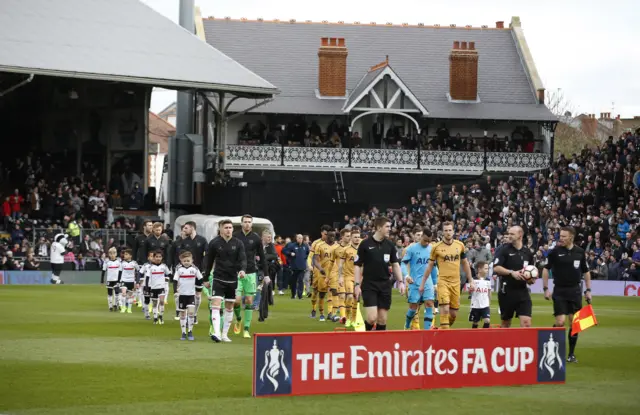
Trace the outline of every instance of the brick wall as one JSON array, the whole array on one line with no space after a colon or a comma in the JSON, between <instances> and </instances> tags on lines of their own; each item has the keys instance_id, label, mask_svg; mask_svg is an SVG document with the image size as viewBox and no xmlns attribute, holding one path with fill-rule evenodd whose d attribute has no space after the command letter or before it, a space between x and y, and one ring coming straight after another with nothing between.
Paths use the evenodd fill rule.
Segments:
<instances>
[{"instance_id":1,"label":"brick wall","mask_svg":"<svg viewBox=\"0 0 640 415\"><path fill-rule=\"evenodd\" d=\"M346 95L346 82L347 60L348 51L346 47L344 38L321 38L321 46L318 51L319 63L319 73L318 88L321 96L332 96L341 97Z\"/></svg>"},{"instance_id":2,"label":"brick wall","mask_svg":"<svg viewBox=\"0 0 640 415\"><path fill-rule=\"evenodd\" d=\"M475 101L477 97L478 71L478 53L475 49L475 42L463 42L455 41L450 56L450 95L453 100L460 100Z\"/></svg>"}]
</instances>

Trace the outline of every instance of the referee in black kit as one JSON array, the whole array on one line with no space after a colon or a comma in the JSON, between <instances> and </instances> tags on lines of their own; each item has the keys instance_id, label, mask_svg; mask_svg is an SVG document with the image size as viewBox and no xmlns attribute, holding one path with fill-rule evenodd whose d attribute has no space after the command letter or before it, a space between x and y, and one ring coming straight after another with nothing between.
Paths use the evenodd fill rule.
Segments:
<instances>
[{"instance_id":1,"label":"referee in black kit","mask_svg":"<svg viewBox=\"0 0 640 415\"><path fill-rule=\"evenodd\" d=\"M586 261L585 250L573 244L576 232L573 227L563 227L560 232L558 244L548 255L548 262L542 272L544 295L546 300L553 299L553 305L555 320L554 327L564 327L566 321L569 326L568 336L569 344L568 363L578 363L574 353L579 335L571 336L571 325L574 313L578 312L582 307L582 295L581 280L584 275L586 289L584 293L587 302L591 303L591 277ZM553 294L548 288L549 270L552 271L554 286Z\"/></svg>"},{"instance_id":2,"label":"referee in black kit","mask_svg":"<svg viewBox=\"0 0 640 415\"><path fill-rule=\"evenodd\" d=\"M520 319L520 327L531 327L532 303L529 291L522 270L529 265L534 265L535 258L528 248L523 245L523 229L518 226L512 226L508 231L508 238L510 243L502 246L494 262L494 273L502 277L498 293L498 299L501 317L501 327L506 328L511 327L511 321L514 315Z\"/></svg>"},{"instance_id":3,"label":"referee in black kit","mask_svg":"<svg viewBox=\"0 0 640 415\"><path fill-rule=\"evenodd\" d=\"M203 273L205 268L203 262L208 246L207 240L202 236L197 234L196 229L196 222L190 221L183 224L182 231L185 237L175 241L175 258L179 258L182 252L190 252L192 255L194 265ZM195 315L194 324L198 324L197 321L198 311L202 300L201 299L202 288L196 288L195 304L196 308ZM175 301L177 301L177 281L175 280L173 285ZM176 310L176 318L179 319L179 310ZM204 280L208 282L208 276L204 276Z\"/></svg>"},{"instance_id":4,"label":"referee in black kit","mask_svg":"<svg viewBox=\"0 0 640 415\"><path fill-rule=\"evenodd\" d=\"M393 283L389 276L389 265L392 266L393 274L399 285L400 294L404 294L405 289L397 251L394 244L387 239L391 228L389 219L385 217L379 217L374 220L375 233L360 244L355 260L354 281L355 279L354 297L359 300L361 293L365 310L365 327L368 332L376 325L376 332L386 330L388 311L391 306L392 289Z\"/></svg>"}]
</instances>

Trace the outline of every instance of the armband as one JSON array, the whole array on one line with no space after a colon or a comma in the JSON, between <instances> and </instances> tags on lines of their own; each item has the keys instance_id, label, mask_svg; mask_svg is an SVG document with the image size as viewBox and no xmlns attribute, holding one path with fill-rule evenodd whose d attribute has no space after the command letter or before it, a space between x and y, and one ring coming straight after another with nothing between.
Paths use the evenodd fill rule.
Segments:
<instances>
[{"instance_id":1,"label":"armband","mask_svg":"<svg viewBox=\"0 0 640 415\"><path fill-rule=\"evenodd\" d=\"M544 288L543 286L543 291L548 291L548 287L546 285Z\"/></svg>"},{"instance_id":2,"label":"armband","mask_svg":"<svg viewBox=\"0 0 640 415\"><path fill-rule=\"evenodd\" d=\"M360 286L360 283L359 282L355 282L354 285L355 286Z\"/></svg>"}]
</instances>

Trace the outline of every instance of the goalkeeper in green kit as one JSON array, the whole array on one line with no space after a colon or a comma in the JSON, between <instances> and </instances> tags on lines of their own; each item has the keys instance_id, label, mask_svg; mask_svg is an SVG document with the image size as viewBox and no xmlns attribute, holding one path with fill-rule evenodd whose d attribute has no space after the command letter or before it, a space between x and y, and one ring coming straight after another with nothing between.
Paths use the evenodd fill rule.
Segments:
<instances>
[{"instance_id":1,"label":"goalkeeper in green kit","mask_svg":"<svg viewBox=\"0 0 640 415\"><path fill-rule=\"evenodd\" d=\"M268 276L269 272L264 251L261 237L252 230L253 220L252 216L246 214L242 216L242 229L234 234L233 236L243 242L245 250L247 263L246 274L243 278L239 279L234 310L236 321L234 328L234 334L240 334L243 324L244 326L243 338L251 338L250 329L253 312L253 300L257 290L258 278L258 269L262 268L264 276ZM241 312L244 307L244 313Z\"/></svg>"}]
</instances>

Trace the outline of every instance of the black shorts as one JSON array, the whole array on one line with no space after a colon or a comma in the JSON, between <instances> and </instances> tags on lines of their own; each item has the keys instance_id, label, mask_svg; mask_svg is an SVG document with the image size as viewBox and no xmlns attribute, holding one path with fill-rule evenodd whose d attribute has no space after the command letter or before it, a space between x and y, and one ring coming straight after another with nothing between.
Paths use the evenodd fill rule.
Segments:
<instances>
[{"instance_id":1,"label":"black shorts","mask_svg":"<svg viewBox=\"0 0 640 415\"><path fill-rule=\"evenodd\" d=\"M130 291L131 291L134 289L135 285L135 283L133 282L121 282L121 287L123 287Z\"/></svg>"},{"instance_id":2,"label":"black shorts","mask_svg":"<svg viewBox=\"0 0 640 415\"><path fill-rule=\"evenodd\" d=\"M570 287L559 287L555 286L552 296L554 313L554 316L563 315L570 315L574 314L582 308L582 295L580 286Z\"/></svg>"},{"instance_id":3,"label":"black shorts","mask_svg":"<svg viewBox=\"0 0 640 415\"><path fill-rule=\"evenodd\" d=\"M178 304L178 310L186 310L188 306L194 306L195 308L195 295L179 295Z\"/></svg>"},{"instance_id":4,"label":"black shorts","mask_svg":"<svg viewBox=\"0 0 640 415\"><path fill-rule=\"evenodd\" d=\"M500 309L501 319L503 321L507 321L513 319L514 315L517 317L523 316L527 317L531 317L532 313L532 303L530 295L526 289L521 291L508 291L504 293L500 291L498 294L498 300Z\"/></svg>"},{"instance_id":5,"label":"black shorts","mask_svg":"<svg viewBox=\"0 0 640 415\"><path fill-rule=\"evenodd\" d=\"M166 292L164 288L161 288L157 289L151 289L151 298L154 299L158 299L160 295L162 295L166 294Z\"/></svg>"},{"instance_id":6,"label":"black shorts","mask_svg":"<svg viewBox=\"0 0 640 415\"><path fill-rule=\"evenodd\" d=\"M369 283L362 287L362 293L363 307L376 307L380 309L384 309L389 310L391 306L392 290L392 284L388 280L383 282Z\"/></svg>"},{"instance_id":7,"label":"black shorts","mask_svg":"<svg viewBox=\"0 0 640 415\"><path fill-rule=\"evenodd\" d=\"M227 301L231 301L231 300L235 301L236 295L236 291L238 284L237 282L231 283L227 283L214 279L213 281L211 295L213 297L220 297Z\"/></svg>"},{"instance_id":8,"label":"black shorts","mask_svg":"<svg viewBox=\"0 0 640 415\"><path fill-rule=\"evenodd\" d=\"M485 307L487 308L472 308L470 311L469 317L469 321L472 322L476 323L486 318L490 318L490 307Z\"/></svg>"},{"instance_id":9,"label":"black shorts","mask_svg":"<svg viewBox=\"0 0 640 415\"><path fill-rule=\"evenodd\" d=\"M63 268L63 264L53 264L53 263L51 264L52 274L55 276L59 277L61 274Z\"/></svg>"}]
</instances>

